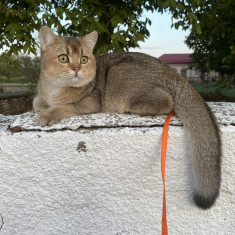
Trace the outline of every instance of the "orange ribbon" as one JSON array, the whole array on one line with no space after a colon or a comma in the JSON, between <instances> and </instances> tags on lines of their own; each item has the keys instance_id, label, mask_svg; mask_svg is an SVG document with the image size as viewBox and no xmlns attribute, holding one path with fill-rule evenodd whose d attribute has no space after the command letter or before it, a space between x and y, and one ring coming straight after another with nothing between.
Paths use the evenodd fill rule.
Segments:
<instances>
[{"instance_id":1,"label":"orange ribbon","mask_svg":"<svg viewBox=\"0 0 235 235\"><path fill-rule=\"evenodd\" d=\"M169 123L171 118L174 114L174 112L173 112L169 114L165 121L163 129L162 140L161 158L161 168L163 183L164 187L163 196L163 203L162 220L162 235L168 235L167 219L166 210L166 202L165 185L165 169L166 157L167 145L168 131Z\"/></svg>"}]
</instances>

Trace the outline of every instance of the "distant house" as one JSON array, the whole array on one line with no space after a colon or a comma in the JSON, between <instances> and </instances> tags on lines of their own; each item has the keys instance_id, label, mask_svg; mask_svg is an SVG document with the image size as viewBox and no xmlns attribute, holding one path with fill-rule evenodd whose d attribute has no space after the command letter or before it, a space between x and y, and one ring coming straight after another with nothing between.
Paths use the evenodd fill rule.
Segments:
<instances>
[{"instance_id":1,"label":"distant house","mask_svg":"<svg viewBox=\"0 0 235 235\"><path fill-rule=\"evenodd\" d=\"M163 55L159 57L159 59L168 64L173 68L183 77L189 81L195 82L199 82L202 76L204 77L205 81L210 82L217 81L219 77L219 75L217 72L213 71L209 72L211 73L201 74L201 72L199 70L195 69L190 69L190 65L191 67L193 64L192 58L189 56L192 54L163 54Z\"/></svg>"}]
</instances>

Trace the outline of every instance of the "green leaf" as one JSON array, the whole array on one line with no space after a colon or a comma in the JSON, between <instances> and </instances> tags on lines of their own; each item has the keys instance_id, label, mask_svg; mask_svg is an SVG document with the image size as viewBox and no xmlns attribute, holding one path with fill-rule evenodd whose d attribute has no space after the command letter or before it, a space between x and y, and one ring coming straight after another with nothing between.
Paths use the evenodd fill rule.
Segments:
<instances>
[{"instance_id":1,"label":"green leaf","mask_svg":"<svg viewBox=\"0 0 235 235\"><path fill-rule=\"evenodd\" d=\"M193 23L197 22L197 17L194 13L190 13L188 16L190 24L195 24Z\"/></svg>"},{"instance_id":2,"label":"green leaf","mask_svg":"<svg viewBox=\"0 0 235 235\"><path fill-rule=\"evenodd\" d=\"M200 24L196 24L195 28L197 33L200 34L202 33Z\"/></svg>"},{"instance_id":3,"label":"green leaf","mask_svg":"<svg viewBox=\"0 0 235 235\"><path fill-rule=\"evenodd\" d=\"M169 0L165 0L163 1L159 1L158 4L159 7L164 9L168 7L169 7L170 3L170 1Z\"/></svg>"},{"instance_id":4,"label":"green leaf","mask_svg":"<svg viewBox=\"0 0 235 235\"><path fill-rule=\"evenodd\" d=\"M10 7L9 9L8 7L5 14L5 17L8 17L11 11Z\"/></svg>"},{"instance_id":5,"label":"green leaf","mask_svg":"<svg viewBox=\"0 0 235 235\"><path fill-rule=\"evenodd\" d=\"M184 22L183 21L179 21L175 23L174 26L177 30L179 27L184 25Z\"/></svg>"},{"instance_id":6,"label":"green leaf","mask_svg":"<svg viewBox=\"0 0 235 235\"><path fill-rule=\"evenodd\" d=\"M20 19L21 20L23 20L24 19L22 15L19 11L16 10L16 13Z\"/></svg>"}]
</instances>

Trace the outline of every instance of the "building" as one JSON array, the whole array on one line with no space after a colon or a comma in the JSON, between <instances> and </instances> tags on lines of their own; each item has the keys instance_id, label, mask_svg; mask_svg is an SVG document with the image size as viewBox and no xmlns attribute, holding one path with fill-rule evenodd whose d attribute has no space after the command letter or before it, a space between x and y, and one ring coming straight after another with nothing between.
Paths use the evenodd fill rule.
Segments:
<instances>
[{"instance_id":1,"label":"building","mask_svg":"<svg viewBox=\"0 0 235 235\"><path fill-rule=\"evenodd\" d=\"M200 82L202 77L202 75L201 73L198 69L194 69L190 68L194 64L191 57L189 56L192 54L163 54L163 55L159 57L159 59L168 64L174 69L183 77L187 79L188 81L193 82ZM215 72L216 71L212 71L208 73L205 73L204 76L204 80L207 82L213 82L218 80L219 78L219 73Z\"/></svg>"}]
</instances>

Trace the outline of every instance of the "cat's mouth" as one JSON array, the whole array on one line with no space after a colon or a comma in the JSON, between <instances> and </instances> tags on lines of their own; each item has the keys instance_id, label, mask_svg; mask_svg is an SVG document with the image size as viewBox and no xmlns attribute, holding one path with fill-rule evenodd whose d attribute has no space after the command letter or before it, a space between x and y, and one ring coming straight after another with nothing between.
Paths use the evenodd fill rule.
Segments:
<instances>
[{"instance_id":1,"label":"cat's mouth","mask_svg":"<svg viewBox=\"0 0 235 235\"><path fill-rule=\"evenodd\" d=\"M74 70L75 74L75 77L78 77L79 70Z\"/></svg>"},{"instance_id":2,"label":"cat's mouth","mask_svg":"<svg viewBox=\"0 0 235 235\"><path fill-rule=\"evenodd\" d=\"M73 77L74 79L79 80L83 80L84 79L81 75L77 74L76 73Z\"/></svg>"},{"instance_id":3,"label":"cat's mouth","mask_svg":"<svg viewBox=\"0 0 235 235\"><path fill-rule=\"evenodd\" d=\"M78 87L82 86L88 83L87 80L89 80L89 79L86 74L81 71L77 73L72 72L74 73L72 73L68 74L67 79L64 79L64 83L66 87L67 86L70 85L68 86Z\"/></svg>"},{"instance_id":4,"label":"cat's mouth","mask_svg":"<svg viewBox=\"0 0 235 235\"><path fill-rule=\"evenodd\" d=\"M78 75L80 74L76 73L72 75L72 78L76 78L77 79L82 77Z\"/></svg>"},{"instance_id":5,"label":"cat's mouth","mask_svg":"<svg viewBox=\"0 0 235 235\"><path fill-rule=\"evenodd\" d=\"M85 78L80 74L74 74L71 78L73 82L79 82L83 80Z\"/></svg>"}]
</instances>

